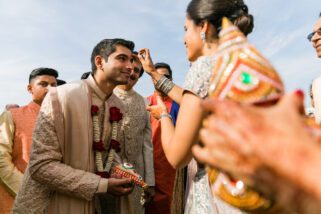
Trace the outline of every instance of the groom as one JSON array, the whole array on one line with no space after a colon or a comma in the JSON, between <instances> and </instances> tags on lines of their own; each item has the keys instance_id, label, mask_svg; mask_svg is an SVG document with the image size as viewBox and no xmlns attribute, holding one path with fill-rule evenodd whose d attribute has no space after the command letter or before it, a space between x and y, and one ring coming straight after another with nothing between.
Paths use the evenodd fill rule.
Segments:
<instances>
[{"instance_id":1,"label":"groom","mask_svg":"<svg viewBox=\"0 0 321 214\"><path fill-rule=\"evenodd\" d=\"M132 67L132 53L135 43L122 39L105 39L96 45L91 55L92 73L86 81L76 81L62 86L50 91L43 102L35 128L29 166L24 177L21 189L17 196L12 213L79 213L89 214L100 213L99 204L97 198L100 194L110 194L118 196L127 195L133 190L130 179L107 178L107 172L103 171L104 166L98 157L98 153L105 159L108 155L108 148L113 145L111 139L121 142L118 138L117 133L121 133L122 127L121 122L117 125L116 134L111 136L110 111L112 107L117 109L122 113L124 112L122 103L112 92L117 85L127 83ZM120 144L117 150L119 157L124 152L124 145ZM98 143L103 143L103 147L97 147Z\"/></svg>"}]
</instances>

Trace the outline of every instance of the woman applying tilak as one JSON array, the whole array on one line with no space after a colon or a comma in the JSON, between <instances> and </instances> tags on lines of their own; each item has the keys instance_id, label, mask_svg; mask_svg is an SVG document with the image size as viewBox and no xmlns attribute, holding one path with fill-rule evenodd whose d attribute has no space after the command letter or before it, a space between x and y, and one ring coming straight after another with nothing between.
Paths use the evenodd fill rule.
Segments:
<instances>
[{"instance_id":1,"label":"woman applying tilak","mask_svg":"<svg viewBox=\"0 0 321 214\"><path fill-rule=\"evenodd\" d=\"M185 23L185 33L184 42L186 47L188 60L193 63L186 77L183 88L175 85L169 80L155 72L149 51L146 48L141 51L140 59L146 72L151 76L155 85L156 89L165 93L174 100L180 104L180 109L175 130L171 123L171 119L166 112L166 107L159 98L157 106L152 106L147 109L151 111L153 116L161 120L162 132L162 145L167 158L173 167L178 168L188 166L187 200L186 202L185 213L241 213L241 211L231 207L218 199L216 196L212 196L209 189L208 178L203 167L197 165L193 157L191 150L192 146L198 142L198 135L202 120L204 116L200 104L203 98L207 97L210 78L215 64L215 59L214 55L218 49L217 36L221 26L221 21L223 17L228 17L246 35L252 31L253 27L253 17L249 15L247 7L242 0L235 1L229 0L192 0L187 7L187 13Z\"/></svg>"}]
</instances>

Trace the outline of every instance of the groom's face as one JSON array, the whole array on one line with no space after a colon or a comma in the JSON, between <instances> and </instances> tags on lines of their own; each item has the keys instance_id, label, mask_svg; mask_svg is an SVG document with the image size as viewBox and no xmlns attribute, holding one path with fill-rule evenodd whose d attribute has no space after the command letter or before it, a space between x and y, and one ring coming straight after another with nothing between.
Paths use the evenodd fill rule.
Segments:
<instances>
[{"instance_id":1,"label":"groom's face","mask_svg":"<svg viewBox=\"0 0 321 214\"><path fill-rule=\"evenodd\" d=\"M109 81L116 85L123 84L127 84L132 70L133 69L133 65L132 63L133 59L131 50L123 46L119 45L116 46L116 51L109 55L108 60L102 59L102 69L106 78Z\"/></svg>"}]
</instances>

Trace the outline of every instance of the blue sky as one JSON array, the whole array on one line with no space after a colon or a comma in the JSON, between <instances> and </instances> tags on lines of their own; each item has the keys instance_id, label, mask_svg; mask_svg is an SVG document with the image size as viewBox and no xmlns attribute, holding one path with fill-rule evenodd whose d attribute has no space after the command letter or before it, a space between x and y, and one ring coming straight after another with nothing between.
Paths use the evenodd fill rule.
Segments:
<instances>
[{"instance_id":1,"label":"blue sky","mask_svg":"<svg viewBox=\"0 0 321 214\"><path fill-rule=\"evenodd\" d=\"M147 47L151 49L154 62L161 61L169 63L173 69L175 82L182 85L189 66L183 42L185 10L189 0L164 0L160 1L142 0L104 0L73 0L65 1L61 0L51 1L29 0L20 1L16 0L0 0L0 24L3 28L0 32L0 111L8 103L27 104L31 98L26 89L29 72L37 67L52 67L59 71L61 79L68 81L79 79L82 73L90 70L90 55L93 47L102 39L119 37L133 40L136 44L137 49ZM301 88L307 91L309 85L314 78L321 75L321 59L318 59L306 36L311 30L321 11L321 0L288 0L284 1L276 0L246 0L250 11L255 16L255 28L249 39L271 62L278 70L288 90ZM153 92L153 86L148 76L144 75L135 88L145 97Z\"/></svg>"}]
</instances>

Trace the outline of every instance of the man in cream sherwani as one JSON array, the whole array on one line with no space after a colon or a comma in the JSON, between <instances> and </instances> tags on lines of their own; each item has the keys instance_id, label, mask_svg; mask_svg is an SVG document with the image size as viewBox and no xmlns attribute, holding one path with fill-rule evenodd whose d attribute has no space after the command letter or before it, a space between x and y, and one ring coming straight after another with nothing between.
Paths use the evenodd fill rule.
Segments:
<instances>
[{"instance_id":1,"label":"man in cream sherwani","mask_svg":"<svg viewBox=\"0 0 321 214\"><path fill-rule=\"evenodd\" d=\"M93 50L91 58L92 69L93 73L84 81L77 81L66 84L50 91L43 102L39 114L34 133L29 165L24 176L21 188L16 198L12 213L46 213L67 214L71 213L84 214L92 214L101 212L97 198L101 195L110 194L118 196L130 195L133 189L130 179L110 178L104 178L97 174L97 161L93 147L93 132L99 128L101 135L101 141L108 149L111 132L110 115L109 111L111 107L117 108L124 114L123 102L112 93L117 84L127 84L132 68L132 53L135 43L122 39L105 39L98 43ZM116 140L120 142L121 157L124 152L124 145L122 135L123 124L121 119L116 130L120 133ZM92 110L93 106L99 107L98 117L99 127L93 121ZM103 155L108 155L106 150Z\"/></svg>"},{"instance_id":2,"label":"man in cream sherwani","mask_svg":"<svg viewBox=\"0 0 321 214\"><path fill-rule=\"evenodd\" d=\"M140 174L145 181L149 185L149 189L145 193L146 202L151 201L154 195L155 178L154 174L153 153L153 148L149 113L146 109L146 100L132 88L143 74L144 71L138 58L134 53L133 58L133 68L130 75L128 83L125 85L119 85L113 90L116 96L123 101L125 108L124 126L125 138L125 150L127 161L133 165L138 174ZM140 204L140 200L142 192L141 188L135 187L133 193L129 196L131 213L140 214L145 214L144 207Z\"/></svg>"}]
</instances>

